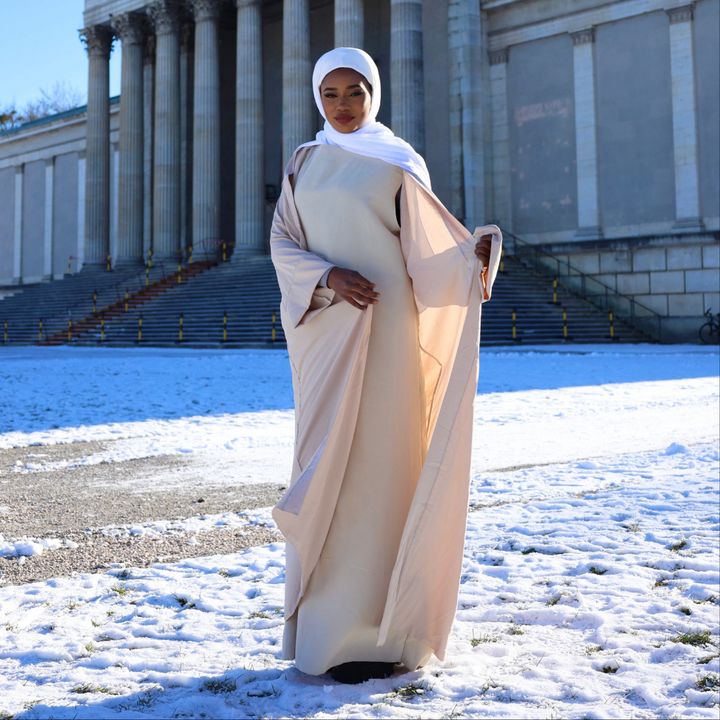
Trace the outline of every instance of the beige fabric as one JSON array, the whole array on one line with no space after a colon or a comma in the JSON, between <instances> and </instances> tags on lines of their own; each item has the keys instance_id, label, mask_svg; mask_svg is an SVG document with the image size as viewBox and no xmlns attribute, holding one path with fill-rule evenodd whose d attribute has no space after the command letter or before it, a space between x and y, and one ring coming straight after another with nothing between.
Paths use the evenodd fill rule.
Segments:
<instances>
[{"instance_id":1,"label":"beige fabric","mask_svg":"<svg viewBox=\"0 0 720 720\"><path fill-rule=\"evenodd\" d=\"M399 648L410 665L421 663L429 648L443 659L457 603L467 507L474 398L477 378L480 301L489 297L499 262L501 235L495 226L475 230L494 234L490 265L484 272L473 254L475 240L434 196L403 171L400 242L401 258L388 241L394 230L387 197L373 190L359 194L359 184L377 182L378 191L400 181L396 168L376 164L381 162L324 146L301 149L290 162L273 223L271 249L283 296L281 311L293 372L296 414L296 452L290 487L272 513L287 542L284 659L300 658L305 649L296 649L296 633L304 633L303 612L324 595L343 557L352 551L339 527L347 512L345 482L351 498L374 460L365 456L381 439L373 430L372 415L380 412L374 402L384 402L382 412L391 412L393 399L383 376L395 372L381 362L389 351L419 377L403 383L408 412L413 406L413 386L420 395L420 444L409 439L415 419L403 423L402 451L410 451L411 458L392 457L389 450L379 453L396 473L399 459L410 465L387 512L405 520L401 533L391 534L386 562L378 571L372 594L375 603L378 587L385 596L382 611L351 624L351 643L369 649L367 629L380 627L374 643L387 649L369 658L332 655L344 630L333 628L331 640L306 665L309 672L324 672L326 664L362 659L396 659ZM321 276L336 263L354 266L381 286L381 272L398 285L397 294L388 293L387 308L402 312L396 320L382 314L387 288L379 305L363 313L336 299L332 290L316 287ZM348 192L343 201L367 208L357 225L383 261L380 265L351 246L343 249L343 227L322 229L323 213L298 214L291 180L306 161L309 184L298 183L298 207L310 207L337 192ZM353 167L324 184L321 171L332 175L334 158ZM399 351L386 348L387 333L403 333ZM336 543L340 551L335 559L328 557ZM410 339L404 323L414 321ZM401 259L410 280L402 280ZM373 314L381 316L375 333ZM416 308L410 306L409 288ZM336 602L344 602L339 589Z\"/></svg>"}]
</instances>

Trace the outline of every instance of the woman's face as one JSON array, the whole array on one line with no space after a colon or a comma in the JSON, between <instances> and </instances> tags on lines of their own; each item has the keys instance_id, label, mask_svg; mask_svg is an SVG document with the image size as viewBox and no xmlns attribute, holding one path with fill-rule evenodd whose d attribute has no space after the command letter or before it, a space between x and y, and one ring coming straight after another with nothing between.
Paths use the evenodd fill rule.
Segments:
<instances>
[{"instance_id":1,"label":"woman's face","mask_svg":"<svg viewBox=\"0 0 720 720\"><path fill-rule=\"evenodd\" d=\"M326 75L321 84L321 99L326 119L335 130L345 134L354 132L362 126L369 116L371 109L371 87L365 77L358 72L348 68L339 68Z\"/></svg>"}]
</instances>

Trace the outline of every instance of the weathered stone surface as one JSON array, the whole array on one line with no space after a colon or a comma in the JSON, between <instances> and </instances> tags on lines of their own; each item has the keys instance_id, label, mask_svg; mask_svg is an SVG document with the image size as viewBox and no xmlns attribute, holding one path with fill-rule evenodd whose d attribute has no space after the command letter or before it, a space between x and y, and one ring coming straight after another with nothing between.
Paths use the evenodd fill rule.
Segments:
<instances>
[{"instance_id":1,"label":"weathered stone surface","mask_svg":"<svg viewBox=\"0 0 720 720\"><path fill-rule=\"evenodd\" d=\"M647 248L636 250L633 254L633 269L635 272L644 271L657 271L666 269L666 257L665 248Z\"/></svg>"},{"instance_id":2,"label":"weathered stone surface","mask_svg":"<svg viewBox=\"0 0 720 720\"><path fill-rule=\"evenodd\" d=\"M720 313L720 293L704 293L704 312L711 310L715 314Z\"/></svg>"},{"instance_id":3,"label":"weathered stone surface","mask_svg":"<svg viewBox=\"0 0 720 720\"><path fill-rule=\"evenodd\" d=\"M581 272L588 274L596 274L600 272L600 256L596 251L591 253L584 253L570 256L570 263Z\"/></svg>"},{"instance_id":4,"label":"weathered stone surface","mask_svg":"<svg viewBox=\"0 0 720 720\"><path fill-rule=\"evenodd\" d=\"M651 282L651 293L682 293L685 289L684 271L679 270L674 271L660 272L654 272L650 274Z\"/></svg>"},{"instance_id":5,"label":"weathered stone surface","mask_svg":"<svg viewBox=\"0 0 720 720\"><path fill-rule=\"evenodd\" d=\"M702 254L700 246L681 246L672 247L667 249L667 270L682 269L702 268Z\"/></svg>"},{"instance_id":6,"label":"weathered stone surface","mask_svg":"<svg viewBox=\"0 0 720 720\"><path fill-rule=\"evenodd\" d=\"M714 245L704 246L702 249L702 266L705 268L720 268L720 247L719 243Z\"/></svg>"},{"instance_id":7,"label":"weathered stone surface","mask_svg":"<svg viewBox=\"0 0 720 720\"><path fill-rule=\"evenodd\" d=\"M649 273L636 273L632 274L617 274L617 288L618 292L628 295L645 294L650 292Z\"/></svg>"},{"instance_id":8,"label":"weathered stone surface","mask_svg":"<svg viewBox=\"0 0 720 720\"><path fill-rule=\"evenodd\" d=\"M601 255L601 270L603 273L618 272L632 272L632 264L630 252L622 250L623 251L609 251Z\"/></svg>"},{"instance_id":9,"label":"weathered stone surface","mask_svg":"<svg viewBox=\"0 0 720 720\"><path fill-rule=\"evenodd\" d=\"M701 270L689 270L685 272L685 288L686 292L716 292L720 291L720 275L716 269L703 269Z\"/></svg>"},{"instance_id":10,"label":"weathered stone surface","mask_svg":"<svg viewBox=\"0 0 720 720\"><path fill-rule=\"evenodd\" d=\"M667 314L667 295L663 294L653 294L651 295L636 295L635 299L640 305L635 305L635 313L639 316L652 316L651 310L663 316ZM649 307L649 310L644 309Z\"/></svg>"},{"instance_id":11,"label":"weathered stone surface","mask_svg":"<svg viewBox=\"0 0 720 720\"><path fill-rule=\"evenodd\" d=\"M674 294L668 295L668 315L676 317L702 316L703 312L703 295L700 293L690 293L686 294Z\"/></svg>"}]
</instances>

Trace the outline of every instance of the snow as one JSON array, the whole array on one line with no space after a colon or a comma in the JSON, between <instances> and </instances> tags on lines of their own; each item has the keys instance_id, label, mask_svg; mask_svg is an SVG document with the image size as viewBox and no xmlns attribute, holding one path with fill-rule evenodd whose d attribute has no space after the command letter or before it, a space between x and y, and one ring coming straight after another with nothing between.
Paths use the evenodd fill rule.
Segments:
<instances>
[{"instance_id":1,"label":"snow","mask_svg":"<svg viewBox=\"0 0 720 720\"><path fill-rule=\"evenodd\" d=\"M25 717L452 717L717 718L720 628L720 472L717 350L692 347L612 346L499 349L482 352L468 526L458 611L445 661L357 686L339 686L328 677L306 677L281 660L284 544L279 542L238 553L0 588L0 713ZM13 469L16 473L166 454L183 454L213 471L212 483L288 482L294 425L289 369L284 351L190 351L27 348L1 348L0 385L4 388L0 422L0 447L39 445L34 461ZM102 529L108 534L165 534L272 522L267 508L244 513L224 513ZM73 460L44 462L43 445L91 439L106 441L104 449ZM52 551L59 539L0 538L0 553L20 556Z\"/></svg>"}]
</instances>

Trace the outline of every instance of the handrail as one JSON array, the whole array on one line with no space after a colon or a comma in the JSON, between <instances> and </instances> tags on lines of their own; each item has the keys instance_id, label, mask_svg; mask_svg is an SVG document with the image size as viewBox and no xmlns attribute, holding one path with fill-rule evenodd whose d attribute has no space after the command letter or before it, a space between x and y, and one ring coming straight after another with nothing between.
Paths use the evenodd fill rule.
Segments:
<instances>
[{"instance_id":1,"label":"handrail","mask_svg":"<svg viewBox=\"0 0 720 720\"><path fill-rule=\"evenodd\" d=\"M609 295L621 298L628 301L630 305L630 323L634 326L636 322L635 307L641 308L657 320L657 339L661 342L662 332L662 315L653 309L636 300L634 296L621 293L592 275L584 272L570 264L569 260L563 259L517 236L511 232L501 228L503 236L513 238L514 244L518 243L524 248L529 250L534 259L533 268L536 272L546 271L545 273L557 278L563 277L560 269L563 264L567 269L567 277L579 276L582 290L579 294L565 284L558 281L566 290L603 309L609 309ZM587 296L587 278L604 289L605 307L592 301L594 296ZM557 263L557 272L553 275L549 268L538 265L537 259L539 255L547 258ZM515 252L511 254L519 259L526 253L519 253Z\"/></svg>"}]
</instances>

